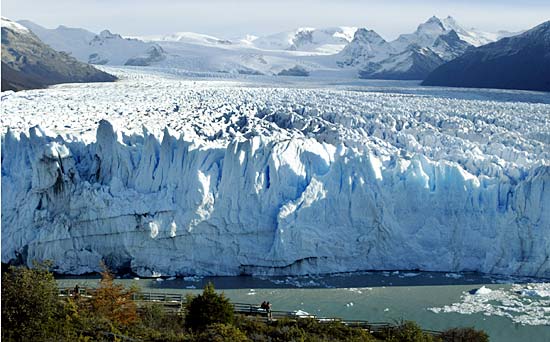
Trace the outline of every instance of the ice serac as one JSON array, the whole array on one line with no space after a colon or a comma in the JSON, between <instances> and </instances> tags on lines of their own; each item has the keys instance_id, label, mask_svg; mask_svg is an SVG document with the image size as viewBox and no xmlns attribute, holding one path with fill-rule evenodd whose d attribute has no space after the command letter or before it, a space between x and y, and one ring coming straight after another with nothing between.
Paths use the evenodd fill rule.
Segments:
<instances>
[{"instance_id":1,"label":"ice serac","mask_svg":"<svg viewBox=\"0 0 550 342\"><path fill-rule=\"evenodd\" d=\"M440 271L470 271L550 277L550 166L544 162L534 163L526 172L475 176L456 162L432 160L424 155L385 155L370 147L347 147L343 144L334 145L306 137L277 139L259 135L233 139L226 145L186 140L186 136L174 137L166 129L161 140L149 133L124 135L103 119L99 124L95 141L90 143L47 136L37 126L18 136L9 131L2 136L2 261L30 263L34 260L52 259L58 272L75 274L97 271L102 258L113 268L132 270L142 276L198 274L296 274L374 269L416 269Z\"/></svg>"}]
</instances>

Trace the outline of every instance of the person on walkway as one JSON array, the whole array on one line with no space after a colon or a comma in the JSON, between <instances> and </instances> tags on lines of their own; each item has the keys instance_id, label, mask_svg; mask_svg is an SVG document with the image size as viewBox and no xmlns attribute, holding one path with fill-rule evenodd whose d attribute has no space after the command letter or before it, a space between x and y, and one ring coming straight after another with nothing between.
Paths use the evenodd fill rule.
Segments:
<instances>
[{"instance_id":1,"label":"person on walkway","mask_svg":"<svg viewBox=\"0 0 550 342\"><path fill-rule=\"evenodd\" d=\"M272 312L271 307L272 307L270 302L267 302L266 305L267 316L270 321L272 318Z\"/></svg>"},{"instance_id":2,"label":"person on walkway","mask_svg":"<svg viewBox=\"0 0 550 342\"><path fill-rule=\"evenodd\" d=\"M79 297L79 291L80 289L78 284L76 284L73 291L74 297L77 298Z\"/></svg>"}]
</instances>

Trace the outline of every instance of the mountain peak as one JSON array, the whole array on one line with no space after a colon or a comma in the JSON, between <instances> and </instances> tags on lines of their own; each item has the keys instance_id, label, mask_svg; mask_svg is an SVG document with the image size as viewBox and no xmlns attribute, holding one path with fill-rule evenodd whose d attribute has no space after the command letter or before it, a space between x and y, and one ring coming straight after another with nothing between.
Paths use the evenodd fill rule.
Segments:
<instances>
[{"instance_id":1,"label":"mountain peak","mask_svg":"<svg viewBox=\"0 0 550 342\"><path fill-rule=\"evenodd\" d=\"M426 22L419 25L418 29L429 27L430 28L436 28L439 30L446 30L446 24L449 23L455 23L454 19L450 17L448 17L444 19L442 19L434 15L434 16L430 17Z\"/></svg>"},{"instance_id":2,"label":"mountain peak","mask_svg":"<svg viewBox=\"0 0 550 342\"><path fill-rule=\"evenodd\" d=\"M441 22L441 21L438 17L434 15L435 16L430 17L426 22L427 23L433 23L440 24Z\"/></svg>"},{"instance_id":3,"label":"mountain peak","mask_svg":"<svg viewBox=\"0 0 550 342\"><path fill-rule=\"evenodd\" d=\"M358 28L354 35L354 40L368 41L373 42L385 41L380 35L373 30L364 28Z\"/></svg>"},{"instance_id":4,"label":"mountain peak","mask_svg":"<svg viewBox=\"0 0 550 342\"><path fill-rule=\"evenodd\" d=\"M426 22L419 25L416 31L417 34L430 35L436 35L446 31L446 29L443 23L438 17L434 16L430 17Z\"/></svg>"},{"instance_id":5,"label":"mountain peak","mask_svg":"<svg viewBox=\"0 0 550 342\"><path fill-rule=\"evenodd\" d=\"M117 34L114 34L107 29L101 31L99 35L100 38L104 38L108 39L111 38L115 38L120 37L121 39L121 36Z\"/></svg>"},{"instance_id":6,"label":"mountain peak","mask_svg":"<svg viewBox=\"0 0 550 342\"><path fill-rule=\"evenodd\" d=\"M375 31L364 28L358 28L352 40L340 53L341 58L337 65L343 66L352 66L363 65L370 62L381 60L388 57L393 51L392 46L377 33Z\"/></svg>"}]
</instances>

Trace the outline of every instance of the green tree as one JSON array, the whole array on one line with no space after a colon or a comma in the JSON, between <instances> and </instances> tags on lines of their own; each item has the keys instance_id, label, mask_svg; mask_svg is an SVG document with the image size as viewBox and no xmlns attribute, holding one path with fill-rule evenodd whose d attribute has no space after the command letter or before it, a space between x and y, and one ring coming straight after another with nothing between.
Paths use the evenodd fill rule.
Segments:
<instances>
[{"instance_id":1,"label":"green tree","mask_svg":"<svg viewBox=\"0 0 550 342\"><path fill-rule=\"evenodd\" d=\"M50 339L55 335L54 328L56 324L56 314L60 308L57 285L53 276L48 269L52 263L35 263L33 268L11 266L2 276L1 288L2 292L1 298L2 310L2 340L9 341L40 341Z\"/></svg>"},{"instance_id":2,"label":"green tree","mask_svg":"<svg viewBox=\"0 0 550 342\"><path fill-rule=\"evenodd\" d=\"M202 330L208 326L215 323L230 324L233 322L234 316L234 312L233 307L223 293L221 294L217 294L212 283L208 283L205 287L202 294L195 297L190 300L187 305L187 311L185 320L186 326L194 330Z\"/></svg>"}]
</instances>

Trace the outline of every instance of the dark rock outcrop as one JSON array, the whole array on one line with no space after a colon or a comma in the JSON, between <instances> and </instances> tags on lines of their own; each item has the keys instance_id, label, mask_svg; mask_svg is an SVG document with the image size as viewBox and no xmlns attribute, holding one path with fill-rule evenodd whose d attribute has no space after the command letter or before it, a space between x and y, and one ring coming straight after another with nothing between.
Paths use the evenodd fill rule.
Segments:
<instances>
[{"instance_id":1,"label":"dark rock outcrop","mask_svg":"<svg viewBox=\"0 0 550 342\"><path fill-rule=\"evenodd\" d=\"M300 76L305 77L309 76L309 72L303 67L298 65L293 66L295 67L284 69L277 74L279 76Z\"/></svg>"}]
</instances>

